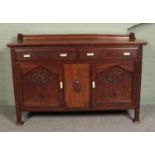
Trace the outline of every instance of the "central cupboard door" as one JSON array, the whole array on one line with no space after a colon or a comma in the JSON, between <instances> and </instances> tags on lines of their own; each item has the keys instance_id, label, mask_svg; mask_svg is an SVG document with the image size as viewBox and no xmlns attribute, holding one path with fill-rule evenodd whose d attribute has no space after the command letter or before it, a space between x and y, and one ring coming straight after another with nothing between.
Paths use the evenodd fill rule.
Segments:
<instances>
[{"instance_id":1,"label":"central cupboard door","mask_svg":"<svg viewBox=\"0 0 155 155\"><path fill-rule=\"evenodd\" d=\"M89 106L90 90L89 91L90 87L89 64L65 64L64 67L64 94L65 106L70 108L81 107L87 107Z\"/></svg>"}]
</instances>

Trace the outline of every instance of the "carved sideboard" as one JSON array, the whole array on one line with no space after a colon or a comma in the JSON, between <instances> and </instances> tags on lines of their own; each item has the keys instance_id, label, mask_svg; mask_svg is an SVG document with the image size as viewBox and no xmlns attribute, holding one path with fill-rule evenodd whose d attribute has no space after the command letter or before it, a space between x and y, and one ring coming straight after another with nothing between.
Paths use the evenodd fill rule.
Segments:
<instances>
[{"instance_id":1,"label":"carved sideboard","mask_svg":"<svg viewBox=\"0 0 155 155\"><path fill-rule=\"evenodd\" d=\"M145 42L136 40L134 33L130 33L129 35L101 35L89 34L85 35L80 34L66 35L28 35L18 34L17 38L17 42L6 45L11 48L12 65L14 89L16 108L17 124L22 124L21 112L32 112L30 111L38 112L53 111L57 112L64 111L93 111L116 110L123 110L134 109L134 120L139 122L140 98L141 77L142 63L142 53L143 45L148 44Z\"/></svg>"}]
</instances>

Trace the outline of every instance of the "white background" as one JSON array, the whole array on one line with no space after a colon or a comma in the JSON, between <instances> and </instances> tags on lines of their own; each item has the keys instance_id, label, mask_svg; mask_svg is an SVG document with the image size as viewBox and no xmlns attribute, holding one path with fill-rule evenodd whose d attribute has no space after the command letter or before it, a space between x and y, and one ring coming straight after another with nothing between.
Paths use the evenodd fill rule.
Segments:
<instances>
[{"instance_id":1,"label":"white background","mask_svg":"<svg viewBox=\"0 0 155 155\"><path fill-rule=\"evenodd\" d=\"M154 12L155 12L153 0L0 0L0 21L4 23L5 22L32 22L45 22L49 23L50 22L61 23L65 22L74 23L78 22L83 23L88 23L90 22L95 23L99 22L99 23L103 22L110 23L108 22L116 23L120 22L127 23L131 22L135 23L148 22L153 22L153 19L155 19Z\"/></svg>"}]
</instances>

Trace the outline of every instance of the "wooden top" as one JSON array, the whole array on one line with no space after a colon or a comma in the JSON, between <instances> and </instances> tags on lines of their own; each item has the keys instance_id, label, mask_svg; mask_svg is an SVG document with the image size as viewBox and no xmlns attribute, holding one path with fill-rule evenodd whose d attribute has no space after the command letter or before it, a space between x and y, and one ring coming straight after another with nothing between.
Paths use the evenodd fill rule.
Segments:
<instances>
[{"instance_id":1,"label":"wooden top","mask_svg":"<svg viewBox=\"0 0 155 155\"><path fill-rule=\"evenodd\" d=\"M123 35L105 34L80 34L54 35L28 35L18 34L17 37L17 42L9 44L6 45L9 47L16 47L35 46L43 46L62 45L117 45L121 44L126 45L146 45L147 43L148 42L140 41L136 40L134 33L131 33L127 35Z\"/></svg>"}]
</instances>

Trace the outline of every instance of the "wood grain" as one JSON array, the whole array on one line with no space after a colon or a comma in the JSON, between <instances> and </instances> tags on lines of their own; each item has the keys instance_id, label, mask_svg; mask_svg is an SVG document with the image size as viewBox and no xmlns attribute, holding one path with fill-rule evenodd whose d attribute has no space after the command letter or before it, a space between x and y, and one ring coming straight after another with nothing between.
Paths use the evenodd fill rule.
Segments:
<instances>
[{"instance_id":1,"label":"wood grain","mask_svg":"<svg viewBox=\"0 0 155 155\"><path fill-rule=\"evenodd\" d=\"M56 64L36 65L38 64L21 64L20 67L21 73L21 77L22 89L23 99L22 104L26 106L33 107L59 107L60 105L60 96L59 81L60 77L58 76L62 75L58 72L60 71L58 65Z\"/></svg>"},{"instance_id":2,"label":"wood grain","mask_svg":"<svg viewBox=\"0 0 155 155\"><path fill-rule=\"evenodd\" d=\"M90 83L89 76L90 78L89 71L89 65L87 64L65 64L64 67L64 93L65 103L66 107L88 107L89 105L89 87ZM79 91L75 91L74 86L74 81L78 81L76 80L80 81L81 85L81 90Z\"/></svg>"},{"instance_id":3,"label":"wood grain","mask_svg":"<svg viewBox=\"0 0 155 155\"><path fill-rule=\"evenodd\" d=\"M94 95L93 101L93 105L102 106L113 103L117 103L121 102L124 104L127 102L132 102L133 100L132 96L133 96L133 72L133 64L119 64L116 63L112 64L97 64L93 65L93 69L92 71L93 75L93 79L96 83L96 87L97 88L93 89L93 97Z\"/></svg>"}]
</instances>

